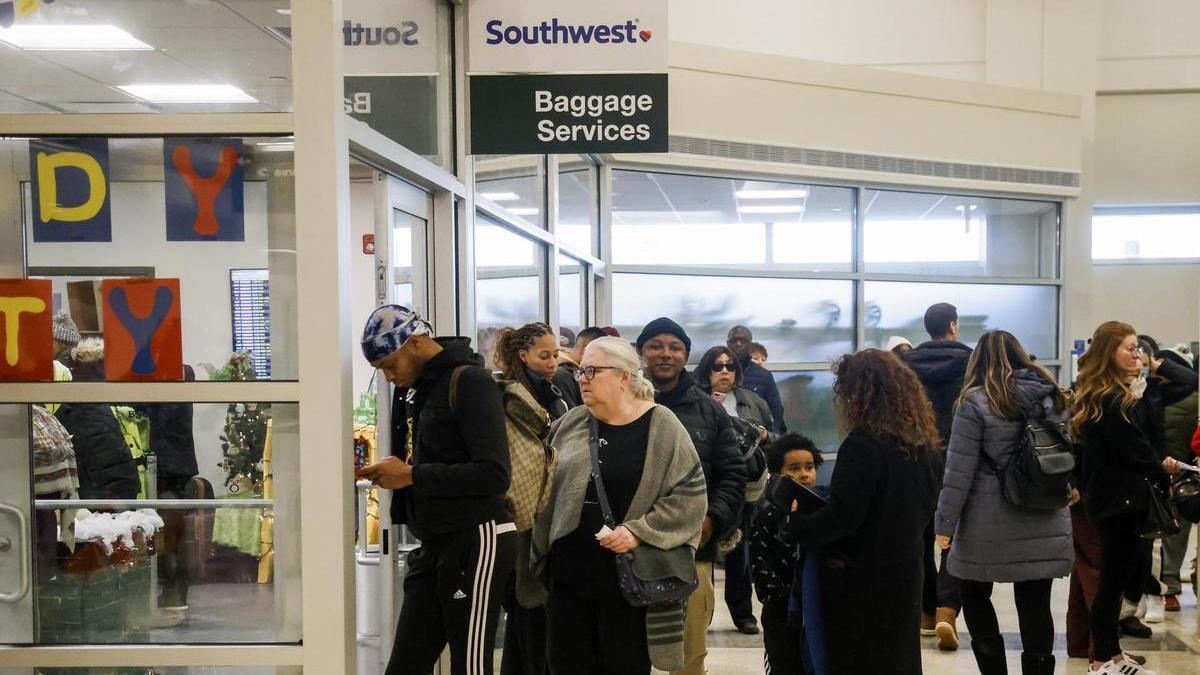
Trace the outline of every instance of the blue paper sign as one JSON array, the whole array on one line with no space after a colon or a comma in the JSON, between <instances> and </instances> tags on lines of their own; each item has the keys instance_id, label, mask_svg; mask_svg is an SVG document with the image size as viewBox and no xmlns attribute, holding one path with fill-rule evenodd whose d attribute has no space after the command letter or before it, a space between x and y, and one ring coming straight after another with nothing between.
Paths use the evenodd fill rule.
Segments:
<instances>
[{"instance_id":1,"label":"blue paper sign","mask_svg":"<svg viewBox=\"0 0 1200 675\"><path fill-rule=\"evenodd\" d=\"M244 241L244 224L243 145L241 139L215 138L187 138L164 140L166 235L167 241Z\"/></svg>"},{"instance_id":2,"label":"blue paper sign","mask_svg":"<svg viewBox=\"0 0 1200 675\"><path fill-rule=\"evenodd\" d=\"M111 242L111 209L109 189L109 159L107 139L49 139L29 142L33 211L33 238L35 242Z\"/></svg>"}]
</instances>

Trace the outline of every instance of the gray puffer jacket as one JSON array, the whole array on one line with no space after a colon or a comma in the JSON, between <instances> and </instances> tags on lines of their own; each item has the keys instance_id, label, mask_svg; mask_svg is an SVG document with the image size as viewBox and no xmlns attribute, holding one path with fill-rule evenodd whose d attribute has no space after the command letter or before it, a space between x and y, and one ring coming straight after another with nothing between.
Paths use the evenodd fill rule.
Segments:
<instances>
[{"instance_id":1,"label":"gray puffer jacket","mask_svg":"<svg viewBox=\"0 0 1200 675\"><path fill-rule=\"evenodd\" d=\"M955 414L947 454L944 481L935 517L935 534L953 537L947 568L953 576L976 581L1011 582L1064 577L1070 573L1073 562L1072 528L1068 508L1050 512L1025 512L1012 507L1002 496L999 481L988 462L979 456L984 452L1000 467L1006 466L1023 431L1023 420L1009 421L995 415L981 389L968 394ZM1027 400L1042 402L1053 419L1067 420L1070 412L1055 413L1050 398L1055 386L1034 371L1022 369L1013 374L1016 385Z\"/></svg>"}]
</instances>

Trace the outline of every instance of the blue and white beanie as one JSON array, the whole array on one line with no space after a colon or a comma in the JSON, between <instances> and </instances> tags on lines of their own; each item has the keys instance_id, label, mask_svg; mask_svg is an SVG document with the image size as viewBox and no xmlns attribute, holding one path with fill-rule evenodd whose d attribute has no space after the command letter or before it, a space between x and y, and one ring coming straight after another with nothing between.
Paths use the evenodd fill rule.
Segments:
<instances>
[{"instance_id":1,"label":"blue and white beanie","mask_svg":"<svg viewBox=\"0 0 1200 675\"><path fill-rule=\"evenodd\" d=\"M366 360L373 363L388 356L400 348L408 338L414 335L432 335L431 326L412 309L398 305L385 305L376 309L367 320L361 342L361 347Z\"/></svg>"}]
</instances>

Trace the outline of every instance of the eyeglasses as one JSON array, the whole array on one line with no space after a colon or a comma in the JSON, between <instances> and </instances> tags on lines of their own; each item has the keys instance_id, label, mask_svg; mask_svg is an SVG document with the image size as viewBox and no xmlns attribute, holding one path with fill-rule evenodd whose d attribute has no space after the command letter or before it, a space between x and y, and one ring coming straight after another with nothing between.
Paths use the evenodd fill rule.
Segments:
<instances>
[{"instance_id":1,"label":"eyeglasses","mask_svg":"<svg viewBox=\"0 0 1200 675\"><path fill-rule=\"evenodd\" d=\"M733 363L713 363L710 368L713 373L724 371L729 372L735 372L735 367Z\"/></svg>"},{"instance_id":2,"label":"eyeglasses","mask_svg":"<svg viewBox=\"0 0 1200 675\"><path fill-rule=\"evenodd\" d=\"M591 382L595 377L598 371L605 370L620 370L616 367L606 366L587 366L579 369L575 374L575 379L578 381L584 381Z\"/></svg>"},{"instance_id":3,"label":"eyeglasses","mask_svg":"<svg viewBox=\"0 0 1200 675\"><path fill-rule=\"evenodd\" d=\"M1126 349L1129 354L1135 356L1144 356L1145 352L1144 348L1140 346L1130 348Z\"/></svg>"}]
</instances>

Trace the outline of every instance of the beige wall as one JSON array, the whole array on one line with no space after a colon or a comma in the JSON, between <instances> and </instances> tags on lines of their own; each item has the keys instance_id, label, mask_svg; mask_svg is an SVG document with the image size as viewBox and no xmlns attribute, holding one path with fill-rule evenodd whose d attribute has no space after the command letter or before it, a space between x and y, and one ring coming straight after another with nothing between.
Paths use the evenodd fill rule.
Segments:
<instances>
[{"instance_id":1,"label":"beige wall","mask_svg":"<svg viewBox=\"0 0 1200 675\"><path fill-rule=\"evenodd\" d=\"M1113 205L1200 203L1200 130L1194 122L1200 118L1200 94L1155 94L1099 97L1097 105L1097 162L1093 178L1096 205ZM1093 265L1091 309L1092 325L1114 317L1131 323L1140 331L1153 335L1162 342L1190 341L1200 337L1200 264L1178 265L1141 264L1137 265Z\"/></svg>"}]
</instances>

